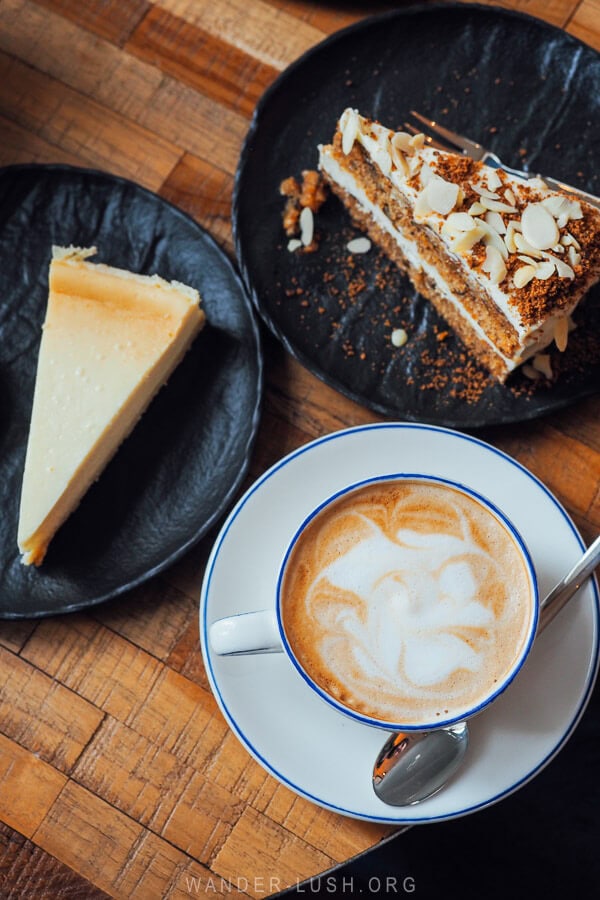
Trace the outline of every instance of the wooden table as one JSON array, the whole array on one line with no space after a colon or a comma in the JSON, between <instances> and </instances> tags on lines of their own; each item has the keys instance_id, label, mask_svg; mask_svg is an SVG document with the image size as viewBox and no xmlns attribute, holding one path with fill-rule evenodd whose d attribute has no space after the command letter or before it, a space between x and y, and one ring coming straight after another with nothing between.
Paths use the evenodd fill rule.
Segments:
<instances>
[{"instance_id":1,"label":"wooden table","mask_svg":"<svg viewBox=\"0 0 600 900\"><path fill-rule=\"evenodd\" d=\"M205 561L214 535L210 535L179 564L126 597L89 612L39 621L0 622L0 897L171 898L244 892L258 897L324 870L377 843L391 829L342 818L300 799L265 773L231 735L208 688L199 651L197 604ZM0 164L31 161L71 163L104 169L136 180L187 210L231 253L230 199L238 155L256 100L281 69L327 34L389 4L321 3L265 0L0 0ZM487 429L482 437L518 458L559 496L588 542L600 528L600 395L553 416L516 427ZM376 421L377 417L323 385L267 337L265 409L247 483L279 458L310 439L342 427ZM600 49L600 0L509 0L503 3L547 19Z\"/></svg>"}]
</instances>

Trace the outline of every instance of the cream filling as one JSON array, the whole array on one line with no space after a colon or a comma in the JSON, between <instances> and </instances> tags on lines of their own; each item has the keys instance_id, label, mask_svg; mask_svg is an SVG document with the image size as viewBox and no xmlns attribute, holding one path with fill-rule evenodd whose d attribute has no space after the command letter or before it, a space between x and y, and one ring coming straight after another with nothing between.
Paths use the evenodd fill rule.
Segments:
<instances>
[{"instance_id":1,"label":"cream filling","mask_svg":"<svg viewBox=\"0 0 600 900\"><path fill-rule=\"evenodd\" d=\"M508 372L512 371L525 360L546 347L552 342L557 321L565 315L564 311L558 316L552 316L532 328L525 328L520 321L506 315L504 308L496 300L499 292L506 300L506 296L497 290L491 292L492 283L481 283L504 315L516 329L521 340L521 345L513 357L508 357L502 352L478 323L456 298L446 281L435 267L420 257L417 246L400 232L382 210L369 199L363 189L348 170L344 169L323 147L319 147L320 152L319 167L324 171L355 199L364 210L369 213L379 227L391 235L410 264L426 273L434 282L439 291L454 307L469 324L472 329L502 360ZM461 258L448 250L450 256L462 263ZM466 277L474 277L469 269Z\"/></svg>"}]
</instances>

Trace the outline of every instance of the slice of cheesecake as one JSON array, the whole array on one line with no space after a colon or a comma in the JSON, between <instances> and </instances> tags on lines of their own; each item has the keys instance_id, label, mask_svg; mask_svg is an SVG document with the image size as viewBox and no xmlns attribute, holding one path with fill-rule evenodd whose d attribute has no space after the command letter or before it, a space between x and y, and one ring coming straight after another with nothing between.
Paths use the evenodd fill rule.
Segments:
<instances>
[{"instance_id":1,"label":"slice of cheesecake","mask_svg":"<svg viewBox=\"0 0 600 900\"><path fill-rule=\"evenodd\" d=\"M467 158L425 146L423 136L393 131L347 108L340 118L332 144L320 147L319 168L354 220L406 272L419 292L431 301L476 358L502 383L516 367L530 359L541 366L549 364L543 351L555 341L559 350L565 350L571 315L600 276L600 212L587 203L564 193L550 190L540 178L522 179Z\"/></svg>"},{"instance_id":2,"label":"slice of cheesecake","mask_svg":"<svg viewBox=\"0 0 600 900\"><path fill-rule=\"evenodd\" d=\"M80 502L186 352L205 320L197 291L183 284L165 281L157 275L145 276L87 261L97 250L54 247L49 274L49 299L40 347L22 490L17 540L24 564L40 564L55 533Z\"/></svg>"}]
</instances>

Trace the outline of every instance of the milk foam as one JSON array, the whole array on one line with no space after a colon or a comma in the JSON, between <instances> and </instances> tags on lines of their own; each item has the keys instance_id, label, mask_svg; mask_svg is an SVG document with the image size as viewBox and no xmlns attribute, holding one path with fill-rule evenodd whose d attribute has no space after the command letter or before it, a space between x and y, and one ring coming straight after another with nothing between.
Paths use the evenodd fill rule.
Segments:
<instances>
[{"instance_id":1,"label":"milk foam","mask_svg":"<svg viewBox=\"0 0 600 900\"><path fill-rule=\"evenodd\" d=\"M285 583L284 619L289 640L298 658L317 683L351 707L374 717L407 724L449 717L477 704L504 676L523 646L532 614L531 591L521 554L506 528L471 497L442 485L414 482L384 482L358 490L321 513L305 531L290 560Z\"/></svg>"}]
</instances>

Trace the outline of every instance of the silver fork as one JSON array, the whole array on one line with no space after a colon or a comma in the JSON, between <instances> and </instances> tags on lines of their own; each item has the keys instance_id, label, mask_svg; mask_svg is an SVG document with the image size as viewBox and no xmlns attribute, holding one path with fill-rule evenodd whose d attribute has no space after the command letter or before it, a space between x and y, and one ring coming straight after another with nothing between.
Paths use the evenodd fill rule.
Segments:
<instances>
[{"instance_id":1,"label":"silver fork","mask_svg":"<svg viewBox=\"0 0 600 900\"><path fill-rule=\"evenodd\" d=\"M426 141L429 145L441 150L459 153L496 168L501 168L508 173L518 178L527 179L533 177L530 173L510 167L504 164L496 154L474 141L447 128L415 111L411 111L410 115L419 123L419 128L410 122L406 122L404 126L409 133L414 134L421 132L425 134ZM583 199L600 210L600 198L590 194L582 190L547 176L540 176L551 189L564 191ZM433 134L428 134L426 130Z\"/></svg>"}]
</instances>

